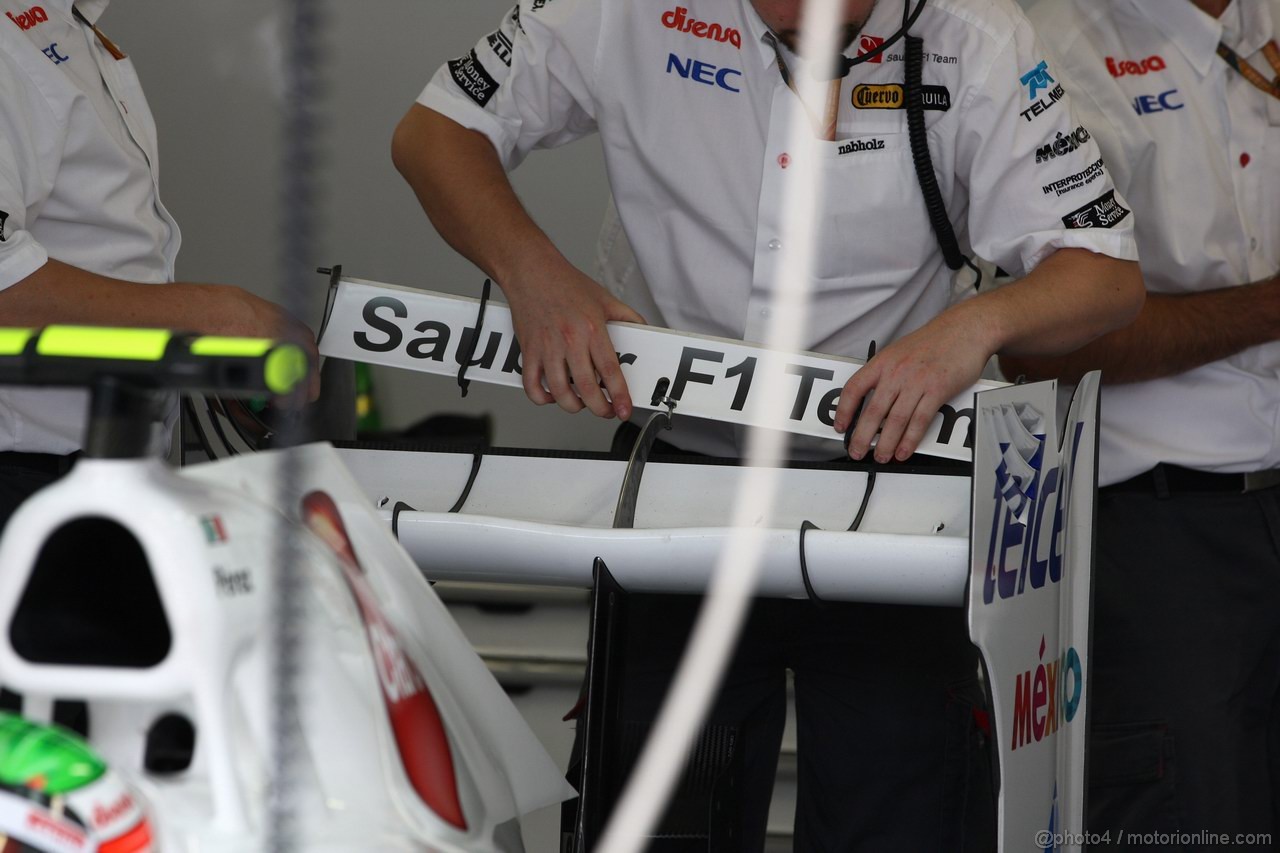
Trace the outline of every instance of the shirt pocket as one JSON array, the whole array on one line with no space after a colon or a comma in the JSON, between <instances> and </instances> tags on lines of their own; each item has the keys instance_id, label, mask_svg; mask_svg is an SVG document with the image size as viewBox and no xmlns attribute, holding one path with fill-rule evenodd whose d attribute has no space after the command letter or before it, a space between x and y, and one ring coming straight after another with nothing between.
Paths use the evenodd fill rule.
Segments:
<instances>
[{"instance_id":1,"label":"shirt pocket","mask_svg":"<svg viewBox=\"0 0 1280 853\"><path fill-rule=\"evenodd\" d=\"M823 173L824 202L819 230L815 268L816 288L826 291L888 286L896 273L920 268L935 244L916 174L907 133L871 131L824 144Z\"/></svg>"}]
</instances>

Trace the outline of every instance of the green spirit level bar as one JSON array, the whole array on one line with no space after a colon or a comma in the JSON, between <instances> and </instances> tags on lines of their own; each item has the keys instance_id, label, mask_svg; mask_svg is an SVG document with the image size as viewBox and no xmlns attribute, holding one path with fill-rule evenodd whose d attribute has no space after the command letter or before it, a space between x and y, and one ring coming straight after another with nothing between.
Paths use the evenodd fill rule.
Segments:
<instances>
[{"instance_id":1,"label":"green spirit level bar","mask_svg":"<svg viewBox=\"0 0 1280 853\"><path fill-rule=\"evenodd\" d=\"M0 328L0 384L91 387L98 378L107 375L141 388L230 395L289 394L307 377L307 357L300 347L267 339L188 335L161 329L114 328L81 326L52 326L42 329Z\"/></svg>"},{"instance_id":2,"label":"green spirit level bar","mask_svg":"<svg viewBox=\"0 0 1280 853\"><path fill-rule=\"evenodd\" d=\"M85 444L86 456L128 459L145 453L151 423L156 417L156 403L161 393L181 391L237 397L291 394L308 376L307 354L297 345L266 339L192 335L160 329L117 328L82 326L50 326L43 329L0 328L0 384L89 388L91 392L90 421Z\"/></svg>"}]
</instances>

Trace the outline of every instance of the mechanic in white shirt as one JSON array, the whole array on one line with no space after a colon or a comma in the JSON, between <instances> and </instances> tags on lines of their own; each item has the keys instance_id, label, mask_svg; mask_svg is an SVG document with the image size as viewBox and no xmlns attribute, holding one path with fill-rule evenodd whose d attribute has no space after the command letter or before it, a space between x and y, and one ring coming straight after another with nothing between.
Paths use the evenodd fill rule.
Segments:
<instances>
[{"instance_id":1,"label":"mechanic in white shirt","mask_svg":"<svg viewBox=\"0 0 1280 853\"><path fill-rule=\"evenodd\" d=\"M783 75L804 72L794 52L800 0L522 0L496 31L440 70L397 129L392 155L441 235L503 286L523 351L524 388L533 401L627 419L633 410L604 323L646 320L685 331L759 340L772 305L783 190L796 157L821 157L826 184L807 345L812 350L862 357L874 339L884 348L843 392L834 427L843 432L868 387L876 387L849 443L854 458L864 457L876 428L885 425L874 455L882 461L908 458L940 404L975 381L992 352L1061 353L1129 320L1139 304L1131 216L1103 171L1062 196L1041 194L1034 152L1059 134L1072 140L1066 160L1084 169L1099 156L1013 0L930 0L911 31L924 39L923 94L933 169L961 244L1028 275L1016 286L978 296L947 311L951 276L934 236L915 172L902 103L903 41L853 68L839 84L835 110L815 110L815 138L801 150L787 150L789 124L811 119ZM785 668L795 671L801 745L796 849L865 850L984 849L980 835L964 835L966 788L986 766L971 709L982 704L974 654L959 610L854 605L816 609L809 602L758 601L711 721L745 731L746 791L734 849L761 849L785 704ZM648 288L616 298L568 263L521 208L506 175L534 148L561 144L599 132L617 208ZM663 693L697 602L664 596L641 607L631 595L632 652L653 679L632 676L623 688L623 715L643 723ZM847 0L843 46L849 56L872 48L901 27L903 3ZM736 456L730 436L680 425L670 440L686 450ZM990 789L966 795L979 823L991 807ZM590 382L571 387L569 376L602 376L605 392Z\"/></svg>"},{"instance_id":2,"label":"mechanic in white shirt","mask_svg":"<svg viewBox=\"0 0 1280 853\"><path fill-rule=\"evenodd\" d=\"M1091 699L1089 829L1100 832L1268 833L1280 839L1280 461L1280 23L1278 0L1045 0L1032 11L1038 31L1055 35L1047 44L1118 186L1132 206L1148 299L1136 323L1060 360L1003 360L1007 375L1078 377L1089 368L1104 370ZM1079 167L1045 150L1036 178L1047 188ZM1263 840L1248 849L1275 849Z\"/></svg>"},{"instance_id":3,"label":"mechanic in white shirt","mask_svg":"<svg viewBox=\"0 0 1280 853\"><path fill-rule=\"evenodd\" d=\"M39 4L0 0L0 327L38 327L54 323L120 326L147 326L216 334L291 338L314 345L314 335L273 304L234 286L172 282L180 232L159 198L156 128L130 59L94 26L108 0L39 0ZM0 529L23 498L66 471L81 445L86 415L86 392L0 387Z\"/></svg>"}]
</instances>

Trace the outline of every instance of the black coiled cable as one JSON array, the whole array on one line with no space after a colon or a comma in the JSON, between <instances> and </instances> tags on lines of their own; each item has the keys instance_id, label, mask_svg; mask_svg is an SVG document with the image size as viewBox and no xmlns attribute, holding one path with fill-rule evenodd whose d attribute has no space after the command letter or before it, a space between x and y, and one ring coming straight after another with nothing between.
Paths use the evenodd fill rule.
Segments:
<instances>
[{"instance_id":1,"label":"black coiled cable","mask_svg":"<svg viewBox=\"0 0 1280 853\"><path fill-rule=\"evenodd\" d=\"M949 219L933 167L925 125L922 78L924 60L923 39L906 34L904 57L904 88L907 101L907 131L916 173L929 218L947 267L954 271L966 265L978 276L975 289L981 284L981 272L961 251L953 226Z\"/></svg>"}]
</instances>

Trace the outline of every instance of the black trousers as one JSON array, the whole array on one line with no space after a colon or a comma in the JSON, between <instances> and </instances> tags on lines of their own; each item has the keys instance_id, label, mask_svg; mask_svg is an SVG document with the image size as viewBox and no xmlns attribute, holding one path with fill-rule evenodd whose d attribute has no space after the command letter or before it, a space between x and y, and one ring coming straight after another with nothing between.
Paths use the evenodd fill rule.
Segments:
<instances>
[{"instance_id":1,"label":"black trousers","mask_svg":"<svg viewBox=\"0 0 1280 853\"><path fill-rule=\"evenodd\" d=\"M1095 574L1088 829L1096 833L1111 832L1111 845L1095 849L1280 850L1280 487L1253 493L1134 488L1133 483L1100 492L1098 520L1099 549ZM1231 835L1226 845L1204 833Z\"/></svg>"},{"instance_id":2,"label":"black trousers","mask_svg":"<svg viewBox=\"0 0 1280 853\"><path fill-rule=\"evenodd\" d=\"M807 601L757 599L753 607L707 723L739 727L745 760L739 850L758 851L764 846L767 817L786 713L786 669L794 674L798 743L798 782L794 850L843 853L994 851L995 804L976 649L969 642L964 612L960 609L858 604L815 605ZM689 596L631 595L621 717L627 725L653 721L685 645L701 599Z\"/></svg>"}]
</instances>

